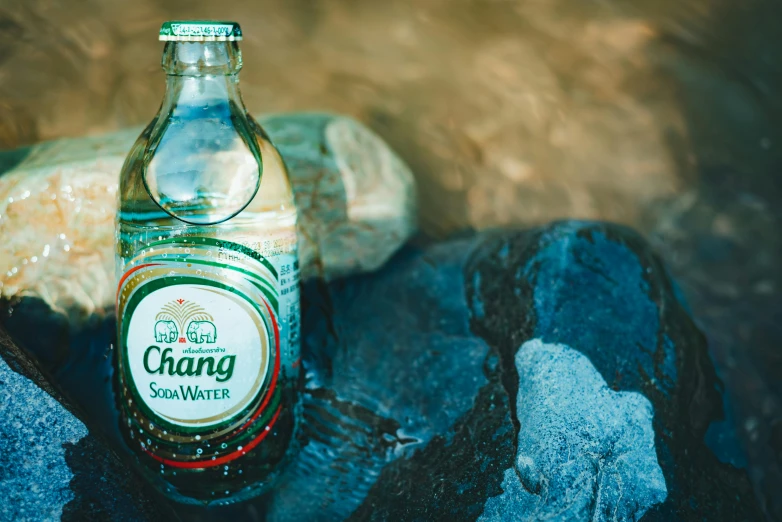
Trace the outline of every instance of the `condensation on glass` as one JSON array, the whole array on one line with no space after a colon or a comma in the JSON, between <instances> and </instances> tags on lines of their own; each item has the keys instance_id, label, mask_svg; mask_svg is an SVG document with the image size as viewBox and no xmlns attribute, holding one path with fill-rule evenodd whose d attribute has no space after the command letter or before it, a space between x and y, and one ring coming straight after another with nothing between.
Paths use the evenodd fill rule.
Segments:
<instances>
[{"instance_id":1,"label":"condensation on glass","mask_svg":"<svg viewBox=\"0 0 782 522\"><path fill-rule=\"evenodd\" d=\"M145 476L170 498L189 503L232 503L266 492L296 449L295 437L299 416L299 306L296 211L285 165L262 128L246 111L239 92L238 75L242 65L240 49L241 30L235 22L165 22L159 35L165 43L162 62L167 84L161 108L133 146L122 169L116 233L118 348L115 352L115 382L122 434Z\"/></svg>"}]
</instances>

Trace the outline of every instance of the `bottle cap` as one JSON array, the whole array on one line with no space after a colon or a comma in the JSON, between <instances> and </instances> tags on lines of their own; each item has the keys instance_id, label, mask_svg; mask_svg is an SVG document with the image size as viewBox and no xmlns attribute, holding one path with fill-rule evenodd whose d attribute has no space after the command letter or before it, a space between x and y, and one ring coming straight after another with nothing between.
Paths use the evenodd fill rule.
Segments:
<instances>
[{"instance_id":1,"label":"bottle cap","mask_svg":"<svg viewBox=\"0 0 782 522\"><path fill-rule=\"evenodd\" d=\"M159 41L238 41L242 40L242 32L238 23L230 21L166 21L161 27L159 34Z\"/></svg>"}]
</instances>

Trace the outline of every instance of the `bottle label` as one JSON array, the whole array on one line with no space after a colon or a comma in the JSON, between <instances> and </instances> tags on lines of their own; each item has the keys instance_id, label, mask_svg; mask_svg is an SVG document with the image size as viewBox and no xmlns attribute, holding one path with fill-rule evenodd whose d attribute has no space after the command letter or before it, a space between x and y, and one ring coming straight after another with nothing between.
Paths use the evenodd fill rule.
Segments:
<instances>
[{"instance_id":1,"label":"bottle label","mask_svg":"<svg viewBox=\"0 0 782 522\"><path fill-rule=\"evenodd\" d=\"M201 237L180 237L155 242L138 252L118 285L117 315L120 319L119 340L120 344L119 363L124 412L131 430L138 425L141 448L159 461L181 467L207 467L224 463L240 456L262 441L279 415L280 395L277 385L280 372L279 275L275 265L255 251L236 243Z\"/></svg>"}]
</instances>

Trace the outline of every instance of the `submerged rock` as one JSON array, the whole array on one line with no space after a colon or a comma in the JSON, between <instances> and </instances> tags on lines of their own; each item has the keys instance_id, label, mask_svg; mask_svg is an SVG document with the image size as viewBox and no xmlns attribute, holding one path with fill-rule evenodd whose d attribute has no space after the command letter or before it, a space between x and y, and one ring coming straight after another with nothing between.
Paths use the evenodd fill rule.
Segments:
<instances>
[{"instance_id":1,"label":"submerged rock","mask_svg":"<svg viewBox=\"0 0 782 522\"><path fill-rule=\"evenodd\" d=\"M509 339L540 339L548 343L563 343L585 354L613 390L641 392L654 407L655 448L668 492L667 500L647 511L646 520L754 520L762 517L745 472L723 462L703 441L709 426L723 419L722 387L716 375L702 334L697 330L664 266L639 235L624 227L592 223L567 222L533 231L528 237L500 235L480 245L471 262L469 295L474 313L474 329L496 347L509 368L516 349ZM516 383L505 380L512 397L516 395Z\"/></svg>"},{"instance_id":2,"label":"submerged rock","mask_svg":"<svg viewBox=\"0 0 782 522\"><path fill-rule=\"evenodd\" d=\"M219 518L280 520L508 520L641 520L755 520L762 518L744 471L722 462L703 441L708 427L722 418L721 389L702 339L662 265L639 236L624 227L595 223L566 222L526 232L491 232L431 246L408 246L378 272L329 283L313 282L304 285L303 354L306 373L304 447L272 493L256 502L226 509L186 513L189 520ZM107 351L113 324L97 324L83 342ZM112 420L84 401L88 425L99 432L110 432ZM111 393L104 380L82 378L78 385L96 397ZM107 376L108 365L92 372ZM84 361L74 361L70 367L77 370ZM123 486L111 481L106 488Z\"/></svg>"},{"instance_id":3,"label":"submerged rock","mask_svg":"<svg viewBox=\"0 0 782 522\"><path fill-rule=\"evenodd\" d=\"M489 345L484 367L485 380L471 406L449 429L409 456L397 459L384 468L363 504L352 514L355 519L424 519L439 518L503 520L502 512L524 517L525 505L506 477L513 472L535 492L533 477L552 494L535 506L549 515L556 507L580 510L584 506L599 519L643 520L754 520L762 517L745 472L721 461L703 441L708 427L722 419L721 385L717 379L702 336L693 323L663 265L638 235L625 227L595 223L565 222L526 232L499 232L480 235L467 245L455 246L453 254L464 261L463 280L455 281L441 300L469 304L471 330ZM578 389L572 371L550 374L549 393L540 393L530 382L531 370L517 368L520 347L535 338L546 344L563 344L583 354L610 389L643 407L629 416L623 407L606 418L604 394L579 398L580 415L575 416L564 393L554 393L554 389ZM586 440L595 440L600 451L573 453L573 466L595 459L610 470L612 462L605 442L629 432L647 446L631 456L646 474L628 473L606 477L597 472L584 474L581 486L552 473L563 445L574 451ZM542 437L535 432L555 411L572 413L559 427L559 437ZM430 309L430 303L409 302L404 315L415 316ZM419 267L435 262L426 251L419 256ZM418 393L427 395L427 382L420 382ZM653 446L649 447L649 424L654 429ZM560 497L568 489L581 495ZM618 476L627 479L617 491ZM519 471L519 459L530 465ZM619 500L621 495L630 495L628 503ZM610 421L617 426L594 425Z\"/></svg>"},{"instance_id":4,"label":"submerged rock","mask_svg":"<svg viewBox=\"0 0 782 522\"><path fill-rule=\"evenodd\" d=\"M383 481L388 463L411 458L434 440L453 436L452 426L474 406L475 398L486 384L484 368L489 346L471 332L463 275L464 259L473 242L464 240L422 249L408 248L393 259L389 266L378 272L330 284L305 286L303 315L303 349L306 380L306 434L309 441L269 501L268 520L280 521L313 520L343 520L356 511L377 488L385 489L384 500L392 500L403 476ZM380 519L394 519L381 514Z\"/></svg>"}]
</instances>

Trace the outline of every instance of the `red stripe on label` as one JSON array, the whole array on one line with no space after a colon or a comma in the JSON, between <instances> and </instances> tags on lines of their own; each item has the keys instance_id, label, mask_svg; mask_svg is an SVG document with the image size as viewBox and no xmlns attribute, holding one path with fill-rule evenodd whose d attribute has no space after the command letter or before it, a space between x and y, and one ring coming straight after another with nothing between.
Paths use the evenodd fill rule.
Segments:
<instances>
[{"instance_id":1,"label":"red stripe on label","mask_svg":"<svg viewBox=\"0 0 782 522\"><path fill-rule=\"evenodd\" d=\"M268 303L264 299L263 302L268 311L272 321L274 331L275 343L275 364L273 376L267 394L255 415L244 424L236 433L239 433L252 423L260 414L268 404L276 388L280 367L280 355L279 328L275 316Z\"/></svg>"},{"instance_id":2,"label":"red stripe on label","mask_svg":"<svg viewBox=\"0 0 782 522\"><path fill-rule=\"evenodd\" d=\"M249 427L264 411L275 391L280 368L280 351L279 347L280 339L279 327L274 315L268 303L264 300L262 302L267 309L271 318L273 327L273 331L275 339L275 366L273 372L273 376L263 401L251 418L247 420L244 424L235 430L215 440L215 443L230 440Z\"/></svg>"},{"instance_id":3,"label":"red stripe on label","mask_svg":"<svg viewBox=\"0 0 782 522\"><path fill-rule=\"evenodd\" d=\"M123 284L128 277L133 273L143 268L151 266L160 266L160 263L146 263L148 264L143 264L136 267L126 272L121 278L118 284L116 294L115 307L115 311L118 311L119 292Z\"/></svg>"},{"instance_id":4,"label":"red stripe on label","mask_svg":"<svg viewBox=\"0 0 782 522\"><path fill-rule=\"evenodd\" d=\"M270 433L272 428L280 414L282 408L281 404L267 426L259 435L240 450L235 451L219 458L200 461L192 461L184 462L171 460L160 457L143 448L144 452L159 462L177 468L186 468L190 469L197 468L207 468L221 465L236 459L255 448Z\"/></svg>"}]
</instances>

